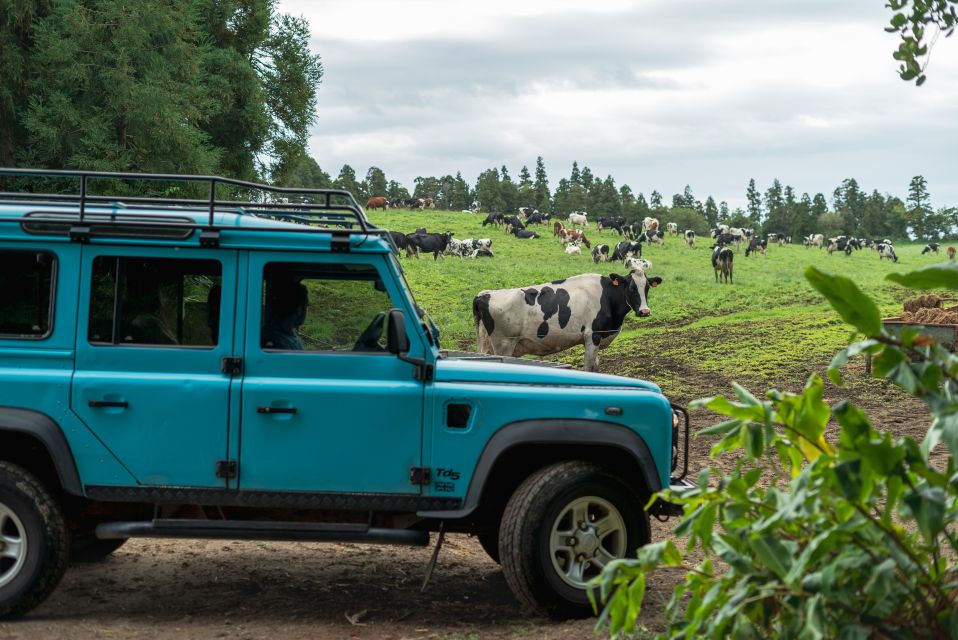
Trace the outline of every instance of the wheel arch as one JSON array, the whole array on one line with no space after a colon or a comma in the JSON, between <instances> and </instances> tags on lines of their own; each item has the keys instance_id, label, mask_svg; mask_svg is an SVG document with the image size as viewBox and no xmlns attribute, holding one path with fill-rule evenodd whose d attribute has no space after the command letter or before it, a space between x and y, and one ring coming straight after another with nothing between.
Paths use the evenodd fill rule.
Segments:
<instances>
[{"instance_id":1,"label":"wheel arch","mask_svg":"<svg viewBox=\"0 0 958 640\"><path fill-rule=\"evenodd\" d=\"M576 419L542 419L514 422L500 428L488 441L475 467L462 508L452 511L420 512L419 516L442 519L460 519L475 514L479 520L501 509L517 486L533 472L550 464L566 460L584 460L602 464L645 498L662 489L654 459L644 439L634 431L618 423Z\"/></svg>"},{"instance_id":2,"label":"wheel arch","mask_svg":"<svg viewBox=\"0 0 958 640\"><path fill-rule=\"evenodd\" d=\"M73 495L82 496L83 492L74 458L65 436L59 426L47 415L31 410L8 407L0 407L0 458L26 469L54 488L58 487Z\"/></svg>"}]
</instances>

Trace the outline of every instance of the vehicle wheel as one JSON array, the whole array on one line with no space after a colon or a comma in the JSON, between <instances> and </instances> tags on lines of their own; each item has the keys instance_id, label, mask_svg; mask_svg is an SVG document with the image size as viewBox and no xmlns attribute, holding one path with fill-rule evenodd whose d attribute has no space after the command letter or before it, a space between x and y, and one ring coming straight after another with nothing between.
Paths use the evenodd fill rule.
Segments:
<instances>
[{"instance_id":1,"label":"vehicle wheel","mask_svg":"<svg viewBox=\"0 0 958 640\"><path fill-rule=\"evenodd\" d=\"M42 603L58 585L65 571L69 554L70 539L60 507L43 485L31 474L20 467L0 461L0 619L22 615Z\"/></svg>"},{"instance_id":2,"label":"vehicle wheel","mask_svg":"<svg viewBox=\"0 0 958 640\"><path fill-rule=\"evenodd\" d=\"M96 537L94 532L83 532L74 534L71 545L70 561L74 563L90 563L99 561L108 557L127 542L127 539L116 539L102 540Z\"/></svg>"},{"instance_id":3,"label":"vehicle wheel","mask_svg":"<svg viewBox=\"0 0 958 640\"><path fill-rule=\"evenodd\" d=\"M477 534L478 541L483 549L492 560L498 564L501 564L499 549L499 534L498 530L492 530L490 531L484 531Z\"/></svg>"},{"instance_id":4,"label":"vehicle wheel","mask_svg":"<svg viewBox=\"0 0 958 640\"><path fill-rule=\"evenodd\" d=\"M621 482L592 463L577 461L556 464L542 469L525 480L509 500L500 525L499 547L505 579L517 598L530 608L554 617L584 617L594 614L588 599L588 584L613 559L634 556L638 548L650 541L650 524L642 500Z\"/></svg>"}]
</instances>

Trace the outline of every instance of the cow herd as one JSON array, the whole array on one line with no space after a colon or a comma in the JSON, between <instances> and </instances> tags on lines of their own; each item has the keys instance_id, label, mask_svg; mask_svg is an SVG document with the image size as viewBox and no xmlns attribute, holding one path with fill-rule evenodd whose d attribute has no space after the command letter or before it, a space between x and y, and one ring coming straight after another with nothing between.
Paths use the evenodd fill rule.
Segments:
<instances>
[{"instance_id":1,"label":"cow herd","mask_svg":"<svg viewBox=\"0 0 958 640\"><path fill-rule=\"evenodd\" d=\"M653 245L664 246L666 237L682 237L687 249L697 249L697 234L691 229L681 233L677 224L671 221L662 226L657 218L647 217L640 223L628 223L622 217L602 217L594 221L594 229L613 232L623 238L616 243L593 243L588 237L590 226L589 214L578 210L561 221L532 207L520 207L516 214L490 213L482 220L482 228L491 226L521 240L544 241L543 225L551 226L551 236L566 256L581 256L588 249L594 263L621 263L622 269L610 269L610 274L582 274L541 284L505 289L480 291L473 299L472 309L479 351L486 354L517 357L525 355L551 355L581 344L584 348L584 369L595 370L598 365L598 351L608 346L621 331L626 316L650 317L649 292L663 282L662 278L648 275L653 265L642 253ZM735 252L745 245L745 257L761 254L768 258L768 246L792 244L791 236L772 232L761 238L749 229L720 225L710 231L711 247L710 260L716 283L733 285ZM453 232L430 233L423 227L410 234L390 232L396 251L405 250L407 257L419 257L421 253L433 253L434 260L449 255L462 258L493 257L493 238L454 239ZM890 239L872 240L842 236L827 238L821 234L812 234L802 239L803 246L825 248L829 255L839 250L847 254L870 247L883 259L898 260ZM929 242L922 253L938 253L941 245ZM947 247L948 257L954 260L955 248ZM479 213L478 202L465 212Z\"/></svg>"}]
</instances>

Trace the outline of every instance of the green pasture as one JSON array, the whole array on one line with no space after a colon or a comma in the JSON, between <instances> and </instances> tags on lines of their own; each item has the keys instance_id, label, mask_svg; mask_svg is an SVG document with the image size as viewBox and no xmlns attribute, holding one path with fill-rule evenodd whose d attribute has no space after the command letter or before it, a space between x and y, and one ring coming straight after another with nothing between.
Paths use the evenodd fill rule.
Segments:
<instances>
[{"instance_id":1,"label":"green pasture","mask_svg":"<svg viewBox=\"0 0 958 640\"><path fill-rule=\"evenodd\" d=\"M710 238L697 238L697 249L686 248L683 237L666 237L664 246L645 247L643 257L652 262L651 274L663 277L663 284L650 292L651 318L640 319L630 314L619 337L602 355L614 365L602 371L652 378L661 384L663 373L642 365L650 351L671 362L693 366L700 371L731 371L740 378L774 380L801 374L827 360L847 341L848 333L821 297L807 283L802 273L808 265L850 277L874 297L887 315L897 315L907 291L885 279L889 272L910 270L944 260L944 256L920 255L924 244L897 244L898 264L882 259L870 248L849 255L795 245L769 247L768 255L745 256L745 245L735 253L733 285L716 284L710 261ZM400 259L415 297L432 316L442 331L444 347L475 349L475 334L470 303L479 290L533 285L582 273L624 273L621 263L594 263L584 246L582 256L567 255L549 227L532 227L543 235L539 240L519 240L494 226L481 227L484 216L456 212L391 210L370 213L375 224L406 233L423 226L430 232L454 231L456 239L490 237L495 258L461 259L457 257ZM592 243L613 244L622 239L612 231L597 232L592 222L585 232ZM558 357L581 366L581 348Z\"/></svg>"}]
</instances>

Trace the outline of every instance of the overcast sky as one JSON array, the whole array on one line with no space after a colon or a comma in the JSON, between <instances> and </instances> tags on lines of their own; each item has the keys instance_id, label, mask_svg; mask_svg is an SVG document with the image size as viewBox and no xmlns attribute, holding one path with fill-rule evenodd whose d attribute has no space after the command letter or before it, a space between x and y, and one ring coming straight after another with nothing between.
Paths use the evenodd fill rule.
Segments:
<instances>
[{"instance_id":1,"label":"overcast sky","mask_svg":"<svg viewBox=\"0 0 958 640\"><path fill-rule=\"evenodd\" d=\"M533 170L536 156L543 155L553 191L574 160L639 192L660 191L667 201L688 183L702 202L709 195L742 207L749 177L764 191L775 177L803 192L830 194L843 178L855 177L863 188L905 196L912 175L926 176L934 206L958 206L958 37L940 39L932 55L927 83L920 89L899 79L892 55L898 40L883 31L890 17L883 0L592 0L481 1L441 0L283 0L279 10L309 19L313 50L322 56L325 73L318 95L318 114L308 146L312 155L333 178L346 162L362 177L372 164L411 189L415 176L453 174L459 169L473 186L480 170L505 164L514 178L523 164Z\"/></svg>"}]
</instances>

